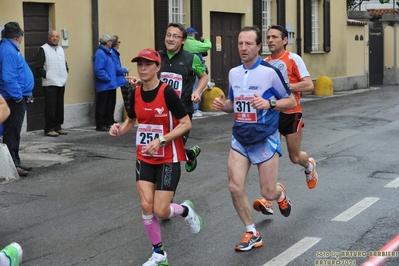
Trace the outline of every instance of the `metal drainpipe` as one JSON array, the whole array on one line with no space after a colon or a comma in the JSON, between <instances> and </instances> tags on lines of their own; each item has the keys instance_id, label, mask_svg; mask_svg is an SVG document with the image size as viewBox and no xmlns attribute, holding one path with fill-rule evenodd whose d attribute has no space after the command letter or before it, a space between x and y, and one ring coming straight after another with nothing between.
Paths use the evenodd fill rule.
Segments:
<instances>
[{"instance_id":1,"label":"metal drainpipe","mask_svg":"<svg viewBox=\"0 0 399 266\"><path fill-rule=\"evenodd\" d=\"M98 11L99 10L98 5L98 0L92 0L92 42L92 46L93 50L92 54L94 55L94 53L97 49L99 44L99 34Z\"/></svg>"},{"instance_id":2,"label":"metal drainpipe","mask_svg":"<svg viewBox=\"0 0 399 266\"><path fill-rule=\"evenodd\" d=\"M301 32L301 0L297 0L297 39L296 37L297 45L297 53L300 57L302 52L302 48L301 41L302 43Z\"/></svg>"}]
</instances>

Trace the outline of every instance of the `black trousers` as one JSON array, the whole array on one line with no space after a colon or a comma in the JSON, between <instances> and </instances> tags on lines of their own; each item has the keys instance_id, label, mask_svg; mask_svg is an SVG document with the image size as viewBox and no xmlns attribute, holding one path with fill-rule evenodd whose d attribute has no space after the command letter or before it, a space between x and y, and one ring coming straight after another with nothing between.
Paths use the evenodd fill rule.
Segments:
<instances>
[{"instance_id":1,"label":"black trousers","mask_svg":"<svg viewBox=\"0 0 399 266\"><path fill-rule=\"evenodd\" d=\"M53 131L57 131L61 130L61 126L64 122L64 101L65 87L47 86L48 87L43 87L45 106L44 114L45 118L45 126L44 130L46 134L47 133Z\"/></svg>"},{"instance_id":2,"label":"black trousers","mask_svg":"<svg viewBox=\"0 0 399 266\"><path fill-rule=\"evenodd\" d=\"M19 149L21 134L22 125L24 120L26 109L26 102L24 98L21 102L17 103L13 100L7 100L8 105L10 109L10 115L4 123L3 137L3 141L7 146L13 161L17 168L21 163L19 153Z\"/></svg>"},{"instance_id":3,"label":"black trousers","mask_svg":"<svg viewBox=\"0 0 399 266\"><path fill-rule=\"evenodd\" d=\"M114 120L114 116L116 101L116 89L112 89L112 90L103 91L101 92L97 92L96 97L96 116L95 114L96 122L96 127L98 128L102 127L106 127L113 124L115 122Z\"/></svg>"}]
</instances>

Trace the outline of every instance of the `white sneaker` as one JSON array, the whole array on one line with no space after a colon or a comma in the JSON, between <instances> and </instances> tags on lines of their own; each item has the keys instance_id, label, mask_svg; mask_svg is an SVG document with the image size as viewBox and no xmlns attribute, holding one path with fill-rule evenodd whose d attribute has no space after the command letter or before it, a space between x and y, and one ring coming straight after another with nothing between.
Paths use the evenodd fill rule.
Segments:
<instances>
[{"instance_id":1,"label":"white sneaker","mask_svg":"<svg viewBox=\"0 0 399 266\"><path fill-rule=\"evenodd\" d=\"M164 251L164 255L154 252L150 258L147 262L142 265L145 266L167 266L168 264L167 257L167 253L165 252Z\"/></svg>"},{"instance_id":2,"label":"white sneaker","mask_svg":"<svg viewBox=\"0 0 399 266\"><path fill-rule=\"evenodd\" d=\"M195 212L194 208L194 204L189 200L185 200L181 205L187 207L189 211L187 217L185 217L186 224L187 223L190 227L190 229L193 234L198 234L200 231L202 227L202 220L200 216Z\"/></svg>"},{"instance_id":3,"label":"white sneaker","mask_svg":"<svg viewBox=\"0 0 399 266\"><path fill-rule=\"evenodd\" d=\"M203 115L201 111L197 110L198 111L194 112L192 116L195 117L202 117Z\"/></svg>"}]
</instances>

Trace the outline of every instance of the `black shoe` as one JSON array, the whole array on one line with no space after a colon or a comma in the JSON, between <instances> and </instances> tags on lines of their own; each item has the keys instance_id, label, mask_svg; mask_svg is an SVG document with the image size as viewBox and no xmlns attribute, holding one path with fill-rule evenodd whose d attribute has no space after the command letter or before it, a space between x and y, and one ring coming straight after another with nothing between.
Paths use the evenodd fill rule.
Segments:
<instances>
[{"instance_id":1,"label":"black shoe","mask_svg":"<svg viewBox=\"0 0 399 266\"><path fill-rule=\"evenodd\" d=\"M16 167L18 173L20 177L24 177L28 176L28 172L19 167Z\"/></svg>"},{"instance_id":2,"label":"black shoe","mask_svg":"<svg viewBox=\"0 0 399 266\"><path fill-rule=\"evenodd\" d=\"M105 131L103 132L107 131L108 133L109 130L110 129L105 126L101 126L103 127L96 127L96 131Z\"/></svg>"},{"instance_id":3,"label":"black shoe","mask_svg":"<svg viewBox=\"0 0 399 266\"><path fill-rule=\"evenodd\" d=\"M22 164L20 164L19 167L20 168L26 171L30 171L34 168L27 166L26 166Z\"/></svg>"}]
</instances>

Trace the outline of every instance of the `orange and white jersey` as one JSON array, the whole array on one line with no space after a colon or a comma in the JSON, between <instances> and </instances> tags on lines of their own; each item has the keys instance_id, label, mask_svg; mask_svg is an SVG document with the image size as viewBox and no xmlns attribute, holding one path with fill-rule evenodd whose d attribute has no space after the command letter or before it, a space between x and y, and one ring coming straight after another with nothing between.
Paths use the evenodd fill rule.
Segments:
<instances>
[{"instance_id":1,"label":"orange and white jersey","mask_svg":"<svg viewBox=\"0 0 399 266\"><path fill-rule=\"evenodd\" d=\"M273 56L271 55L264 60L278 69L279 69L285 80L288 84L292 84L300 82L304 77L311 76L306 68L305 64L300 56L294 53L288 51L284 51L281 55L277 56ZM284 112L284 113L288 114L297 113L302 113L302 108L300 104L300 92L292 92L294 93L297 104L295 108Z\"/></svg>"}]
</instances>

